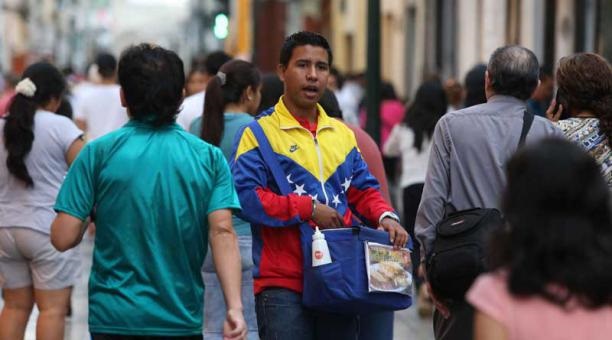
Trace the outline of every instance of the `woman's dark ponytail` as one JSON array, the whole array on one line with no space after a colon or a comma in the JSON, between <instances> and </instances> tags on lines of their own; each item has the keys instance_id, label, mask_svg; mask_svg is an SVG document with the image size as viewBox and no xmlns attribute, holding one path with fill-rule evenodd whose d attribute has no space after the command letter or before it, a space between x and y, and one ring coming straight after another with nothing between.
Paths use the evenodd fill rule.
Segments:
<instances>
[{"instance_id":1,"label":"woman's dark ponytail","mask_svg":"<svg viewBox=\"0 0 612 340\"><path fill-rule=\"evenodd\" d=\"M254 89L259 88L261 81L261 77L256 67L249 62L241 60L231 60L222 65L217 75L210 80L206 89L201 132L201 138L205 141L216 146L220 146L224 130L224 114L226 105L230 103L240 103L244 91L250 86Z\"/></svg>"},{"instance_id":2,"label":"woman's dark ponytail","mask_svg":"<svg viewBox=\"0 0 612 340\"><path fill-rule=\"evenodd\" d=\"M226 79L220 79L220 77L215 75L209 82L206 89L204 105L204 114L202 119L201 134L201 138L212 145L219 146L221 141L224 128L224 110L226 105L222 88L222 84Z\"/></svg>"},{"instance_id":3,"label":"woman's dark ponytail","mask_svg":"<svg viewBox=\"0 0 612 340\"><path fill-rule=\"evenodd\" d=\"M33 93L20 93L18 84L18 90L9 107L3 132L4 138L4 144L8 154L6 162L6 166L11 174L25 183L27 187L32 187L34 183L25 164L25 159L31 150L34 139L34 117L37 110L46 104L53 98L59 99L66 88L65 81L61 73L53 66L47 63L37 63L28 67L25 71L22 77L22 81L30 81L34 84L36 88Z\"/></svg>"},{"instance_id":4,"label":"woman's dark ponytail","mask_svg":"<svg viewBox=\"0 0 612 340\"><path fill-rule=\"evenodd\" d=\"M9 172L22 181L29 187L33 187L33 181L25 165L25 157L31 150L34 138L33 126L35 113L37 106L31 99L17 93L9 107L9 111L4 128L4 141L8 154L6 164Z\"/></svg>"}]
</instances>

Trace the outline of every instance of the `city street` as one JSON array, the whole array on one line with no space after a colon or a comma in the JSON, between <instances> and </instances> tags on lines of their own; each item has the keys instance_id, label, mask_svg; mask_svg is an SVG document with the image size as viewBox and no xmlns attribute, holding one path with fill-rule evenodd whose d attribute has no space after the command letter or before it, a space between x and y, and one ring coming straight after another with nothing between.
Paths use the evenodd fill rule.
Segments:
<instances>
[{"instance_id":1,"label":"city street","mask_svg":"<svg viewBox=\"0 0 612 340\"><path fill-rule=\"evenodd\" d=\"M84 340L89 339L87 323L87 285L88 275L83 274L73 291L72 300L72 307L73 315L67 320L66 329L66 340ZM413 306L406 310L396 313L395 320L394 339L427 340L432 340L433 336L431 328L431 319L422 319L417 315L416 306ZM83 273L88 273L91 265L91 258L93 247L93 240L86 235L86 239L82 242L80 250L83 261ZM25 340L35 340L35 323L37 312L36 309L33 313L27 328ZM0 309L3 303L0 297Z\"/></svg>"}]
</instances>

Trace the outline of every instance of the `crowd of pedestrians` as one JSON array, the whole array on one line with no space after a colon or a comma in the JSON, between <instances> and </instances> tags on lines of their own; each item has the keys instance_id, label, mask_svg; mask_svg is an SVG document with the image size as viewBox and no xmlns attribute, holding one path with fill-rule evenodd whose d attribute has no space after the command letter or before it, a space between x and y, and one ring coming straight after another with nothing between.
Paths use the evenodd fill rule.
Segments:
<instances>
[{"instance_id":1,"label":"crowd of pedestrians","mask_svg":"<svg viewBox=\"0 0 612 340\"><path fill-rule=\"evenodd\" d=\"M494 51L486 65L476 65L461 81L428 76L411 99L403 103L389 82L382 86L380 142L365 133L365 93L362 74L344 75L333 67L333 51L325 38L313 32L297 32L284 39L275 74L262 75L255 65L218 51L192 61L188 72L175 52L145 42L125 49L117 61L112 54L100 53L89 67L88 81L73 85L49 62L34 62L16 80L7 75L0 101L0 285L4 302L0 318L0 339L22 339L34 304L40 309L36 330L38 339L63 339L72 288L81 272L78 246L87 231L95 235L92 270L89 274L89 332L94 340L127 339L393 339L393 311L337 313L306 308L303 303L305 261L299 226L326 229L364 225L387 232L390 246L410 249L414 283L413 298L423 318L432 313L435 339L608 339L612 333L612 275L607 269L612 257L612 67L599 54L581 53L561 58L554 74L550 66L541 66L533 52L521 46L503 46ZM486 270L460 298L449 298L431 286L427 275L440 223L450 214L476 208L499 209L505 220L491 234ZM267 139L280 169L272 169L259 133ZM292 192L284 195L275 175L280 170Z\"/></svg>"}]
</instances>

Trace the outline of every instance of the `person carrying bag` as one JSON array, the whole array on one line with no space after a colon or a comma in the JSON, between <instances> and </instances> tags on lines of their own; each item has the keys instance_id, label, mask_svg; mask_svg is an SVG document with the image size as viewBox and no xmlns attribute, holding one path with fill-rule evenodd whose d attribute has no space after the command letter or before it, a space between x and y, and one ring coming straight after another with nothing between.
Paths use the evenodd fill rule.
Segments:
<instances>
[{"instance_id":1,"label":"person carrying bag","mask_svg":"<svg viewBox=\"0 0 612 340\"><path fill-rule=\"evenodd\" d=\"M277 74L285 84L284 93L275 106L261 113L257 119L272 149L272 156L282 170L275 181L251 127L247 126L236 134L231 162L232 173L242 208L240 216L250 223L253 237L254 289L260 339L320 340L325 339L355 339L361 324L358 313L344 314L326 312L306 307L303 302L304 280L304 257L301 225L307 224L325 229L352 226L356 219L389 232L388 239L397 249L405 247L409 238L393 209L381 195L378 183L369 170L360 152L353 132L345 124L329 117L318 103L325 89L333 56L328 43L323 36L310 32L298 32L288 36L281 50ZM330 255L330 262L335 262L332 237L327 230L313 238L311 233L308 244L316 243L315 252L321 258L316 261L324 264L325 254ZM395 268L384 263L372 269L383 268L389 276L384 278L395 279ZM329 242L329 250L326 254L323 244ZM288 185L289 189L280 190L281 183ZM400 283L406 281L405 277L395 280ZM329 263L319 267L331 267ZM383 273L375 275L381 279Z\"/></svg>"},{"instance_id":2,"label":"person carrying bag","mask_svg":"<svg viewBox=\"0 0 612 340\"><path fill-rule=\"evenodd\" d=\"M332 262L321 266L313 264L316 260L312 252L313 236L315 232L309 223L301 223L300 228L302 249L304 256L304 288L302 297L305 307L336 313L351 314L366 314L386 310L399 310L407 308L411 305L412 277L412 267L408 249L395 250L396 254L403 251L408 255L395 262L389 263L401 263L406 266L393 272L392 264L386 279L398 282L393 288L374 292L368 276L367 259L368 245L373 243L389 247L387 257L394 252L387 232L373 229L365 226L341 227L322 231L329 249ZM279 189L281 194L286 195L292 192L278 161L274 156L268 140L258 122L254 121L248 125L257 140L261 154ZM410 242L408 248L412 247Z\"/></svg>"},{"instance_id":3,"label":"person carrying bag","mask_svg":"<svg viewBox=\"0 0 612 340\"><path fill-rule=\"evenodd\" d=\"M426 263L427 278L437 297L447 300L463 300L465 294L479 274L487 271L487 245L492 232L504 224L501 212L494 208L474 208L455 212L452 204L448 204L445 210L448 212L443 220L436 225L436 238L433 244L433 250ZM524 111L522 130L517 148L521 147L524 143L534 118L532 113Z\"/></svg>"}]
</instances>

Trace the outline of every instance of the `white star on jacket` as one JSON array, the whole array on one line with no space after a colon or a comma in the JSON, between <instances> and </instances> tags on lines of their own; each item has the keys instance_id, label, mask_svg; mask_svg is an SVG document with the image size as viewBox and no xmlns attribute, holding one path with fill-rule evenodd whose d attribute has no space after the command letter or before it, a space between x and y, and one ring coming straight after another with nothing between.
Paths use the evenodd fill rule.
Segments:
<instances>
[{"instance_id":1,"label":"white star on jacket","mask_svg":"<svg viewBox=\"0 0 612 340\"><path fill-rule=\"evenodd\" d=\"M296 188L293 192L297 194L299 195L297 196L302 196L302 195L307 193L304 189L305 184L300 185L296 184Z\"/></svg>"},{"instance_id":2,"label":"white star on jacket","mask_svg":"<svg viewBox=\"0 0 612 340\"><path fill-rule=\"evenodd\" d=\"M347 192L352 180L352 176L351 178L345 178L345 181L340 185L344 188L344 192Z\"/></svg>"},{"instance_id":3,"label":"white star on jacket","mask_svg":"<svg viewBox=\"0 0 612 340\"><path fill-rule=\"evenodd\" d=\"M335 204L336 208L340 203L341 205L341 201L339 199L339 195L333 195L333 198L332 203Z\"/></svg>"}]
</instances>

